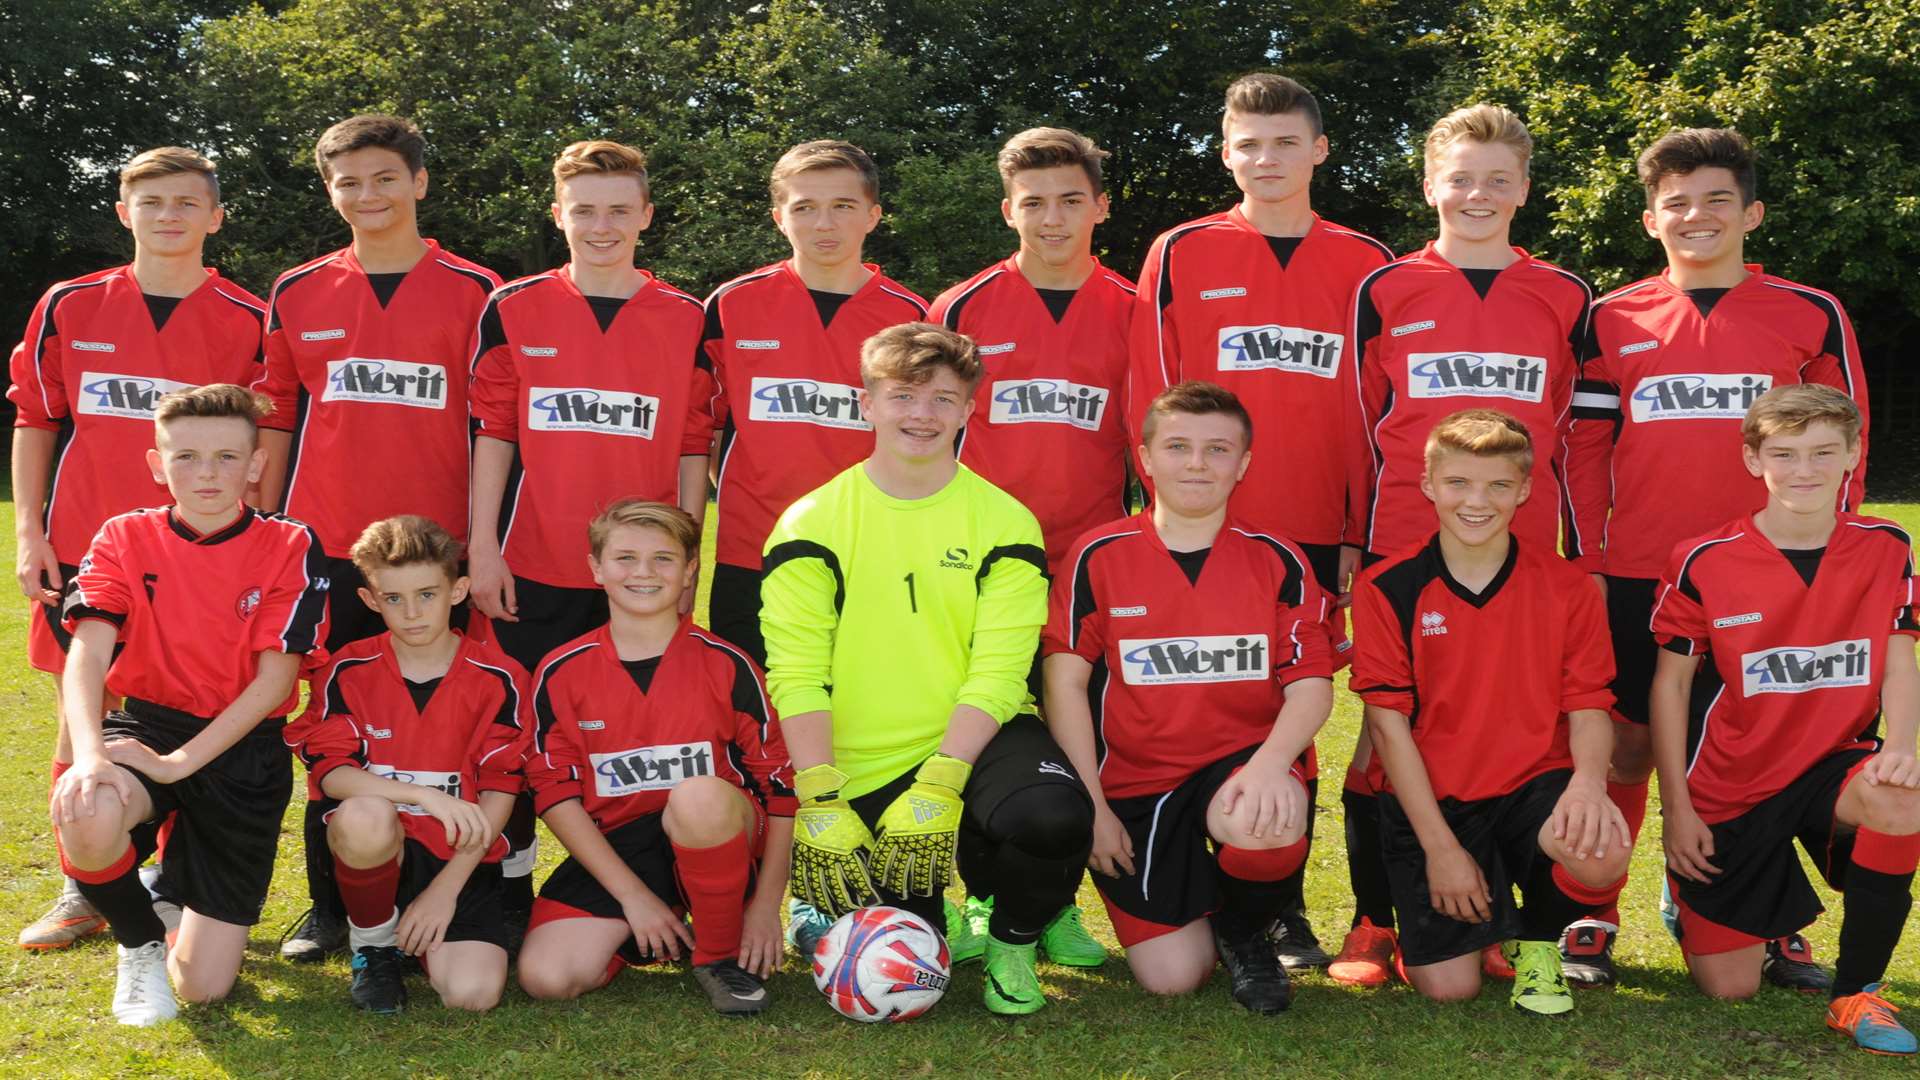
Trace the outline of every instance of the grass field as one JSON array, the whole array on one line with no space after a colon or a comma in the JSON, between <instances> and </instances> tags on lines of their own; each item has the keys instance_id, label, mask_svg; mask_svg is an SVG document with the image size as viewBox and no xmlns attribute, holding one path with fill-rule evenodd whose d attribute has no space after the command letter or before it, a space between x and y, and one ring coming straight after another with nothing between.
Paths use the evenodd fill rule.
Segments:
<instances>
[{"instance_id":1,"label":"grass field","mask_svg":"<svg viewBox=\"0 0 1920 1080\"><path fill-rule=\"evenodd\" d=\"M986 1014L979 1001L977 965L958 971L947 1001L920 1023L872 1028L833 1016L795 960L771 984L776 1004L757 1021L724 1021L710 1013L682 968L629 971L606 990L569 1004L536 1004L510 986L502 1006L483 1017L444 1011L423 979L412 980L413 1010L399 1017L371 1018L348 1005L346 963L300 968L276 959L276 938L305 908L298 805L289 811L272 897L230 1001L184 1010L180 1021L153 1029L117 1028L109 1015L115 952L104 936L51 956L0 948L0 1075L29 1077L141 1075L279 1077L442 1076L899 1076L903 1075L1134 1076L1630 1076L1891 1075L1915 1064L1865 1055L1822 1026L1822 1002L1770 989L1748 1004L1708 1003L1689 984L1676 948L1658 924L1658 814L1651 815L1623 906L1627 928L1615 954L1624 971L1617 991L1582 993L1572 1018L1549 1020L1515 1014L1500 983L1468 1005L1433 1007L1404 986L1372 992L1349 991L1316 976L1300 978L1294 1008L1280 1018L1255 1018L1233 1004L1221 979L1194 997L1164 1001L1137 991L1118 957L1093 973L1041 966L1052 1004L1035 1017L1011 1022ZM25 662L25 603L0 604L0 929L9 935L37 915L57 889L58 869L44 807L52 683ZM1335 948L1351 914L1344 864L1339 785L1359 722L1357 703L1345 693L1320 743L1325 777L1308 883L1309 908L1322 939ZM1890 973L1896 1002L1920 991L1919 935L1909 934ZM1838 927L1837 899L1829 897L1830 913L1808 932L1820 957L1831 961ZM1099 900L1089 887L1080 896L1095 932L1113 943ZM1868 510L1920 527L1920 504L1891 504ZM544 838L543 871L558 859L550 838ZM0 502L0 520L11 525L12 504Z\"/></svg>"}]
</instances>

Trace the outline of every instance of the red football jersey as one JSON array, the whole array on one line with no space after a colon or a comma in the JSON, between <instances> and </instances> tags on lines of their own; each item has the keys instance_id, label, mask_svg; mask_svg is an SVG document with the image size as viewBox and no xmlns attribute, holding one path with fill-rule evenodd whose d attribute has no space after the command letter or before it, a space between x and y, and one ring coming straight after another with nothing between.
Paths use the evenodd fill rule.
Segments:
<instances>
[{"instance_id":1,"label":"red football jersey","mask_svg":"<svg viewBox=\"0 0 1920 1080\"><path fill-rule=\"evenodd\" d=\"M663 812L670 790L689 776L717 776L738 786L775 816L792 816L796 809L791 764L758 667L745 652L685 620L643 693L619 659L607 626L556 648L541 664L534 685L534 746L526 762L526 777L539 813L566 799L578 798L603 832L646 815Z\"/></svg>"},{"instance_id":2,"label":"red football jersey","mask_svg":"<svg viewBox=\"0 0 1920 1080\"><path fill-rule=\"evenodd\" d=\"M1430 242L1424 249L1380 268L1365 279L1355 297L1352 328L1365 442L1358 450L1372 479L1363 522L1353 523L1367 551L1384 554L1404 550L1434 531L1434 507L1420 490L1426 440L1433 427L1448 415L1467 408L1496 408L1521 420L1532 435L1535 457L1530 497L1514 516L1513 533L1543 551L1556 550L1564 498L1565 440L1577 367L1576 349L1584 337L1592 291L1580 277L1514 249L1520 258L1500 272L1483 300L1463 272L1441 257Z\"/></svg>"},{"instance_id":3,"label":"red football jersey","mask_svg":"<svg viewBox=\"0 0 1920 1080\"><path fill-rule=\"evenodd\" d=\"M205 282L179 302L158 332L131 266L122 266L53 285L34 308L24 339L12 352L9 398L17 408L15 425L61 432L44 523L58 561L76 565L102 523L115 515L169 501L166 487L153 481L143 455L154 446L153 412L159 395L178 389L211 383L251 384L259 370L265 303L208 268Z\"/></svg>"},{"instance_id":4,"label":"red football jersey","mask_svg":"<svg viewBox=\"0 0 1920 1080\"><path fill-rule=\"evenodd\" d=\"M498 290L488 302L475 335L472 404L478 434L517 444L516 464L503 497L498 526L502 552L514 574L561 588L593 588L586 524L612 501L633 495L677 506L681 457L706 454L711 440L712 375L699 349L702 317L700 301L643 271L644 281L604 332L589 303L564 267L514 281Z\"/></svg>"},{"instance_id":5,"label":"red football jersey","mask_svg":"<svg viewBox=\"0 0 1920 1080\"><path fill-rule=\"evenodd\" d=\"M1687 785L1696 812L1709 824L1731 819L1777 793L1822 758L1846 747L1866 745L1878 724L1881 685L1889 648L1913 648L1910 638L1919 635L1909 536L1892 522L1842 512L1810 586L1747 516L1675 546L1651 616L1652 631L1665 648L1688 656L1706 652L1723 685L1702 719L1690 725Z\"/></svg>"},{"instance_id":6,"label":"red football jersey","mask_svg":"<svg viewBox=\"0 0 1920 1080\"><path fill-rule=\"evenodd\" d=\"M1165 387L1189 378L1214 382L1234 392L1248 409L1254 424L1253 461L1230 506L1238 519L1311 545L1361 542L1345 533L1366 478L1351 451L1358 438L1354 353L1346 339L1354 290L1366 275L1393 258L1391 250L1374 239L1317 217L1284 266L1268 240L1236 208L1173 228L1155 241L1143 263L1133 324L1129 431L1137 436L1148 404Z\"/></svg>"},{"instance_id":7,"label":"red football jersey","mask_svg":"<svg viewBox=\"0 0 1920 1080\"><path fill-rule=\"evenodd\" d=\"M976 407L961 438L961 460L993 484L1017 498L1033 512L1042 527L1050 568L1056 575L1069 545L1086 530L1125 513L1126 461L1129 443L1121 399L1127 377L1129 328L1135 289L1123 276L1097 264L1058 322L1011 257L944 292L933 304L932 319L975 340L985 372L977 391Z\"/></svg>"},{"instance_id":8,"label":"red football jersey","mask_svg":"<svg viewBox=\"0 0 1920 1080\"><path fill-rule=\"evenodd\" d=\"M1089 531L1077 540L1053 588L1042 648L1044 654L1071 652L1094 665L1087 691L1093 717L1101 786L1109 799L1170 791L1190 776L1223 757L1268 738L1284 701L1284 686L1302 678L1331 678L1333 667L1325 623L1332 606L1297 546L1285 540L1227 522L1214 541L1196 582L1191 582L1156 533L1149 511Z\"/></svg>"},{"instance_id":9,"label":"red football jersey","mask_svg":"<svg viewBox=\"0 0 1920 1080\"><path fill-rule=\"evenodd\" d=\"M384 633L351 643L332 658L300 718L288 725L282 737L307 765L310 798L322 798L321 780L336 768L357 767L375 775L434 788L476 804L482 791L519 792L522 786L521 767L531 735L527 673L493 643L463 637L452 665L433 691L424 714L418 710L393 653L390 634ZM444 860L454 857L443 826L417 805L397 805L404 832ZM505 837L496 837L484 860L496 862L509 850Z\"/></svg>"},{"instance_id":10,"label":"red football jersey","mask_svg":"<svg viewBox=\"0 0 1920 1080\"><path fill-rule=\"evenodd\" d=\"M1354 656L1350 685L1366 704L1405 714L1437 799L1479 800L1509 793L1539 774L1571 766L1567 714L1577 710L1610 708L1614 664L1603 598L1586 574L1548 549L1514 537L1504 566L1482 592L1475 594L1452 578L1446 567L1437 534L1426 543L1377 564L1360 577L1353 606Z\"/></svg>"},{"instance_id":11,"label":"red football jersey","mask_svg":"<svg viewBox=\"0 0 1920 1080\"><path fill-rule=\"evenodd\" d=\"M1576 528L1568 530L1568 550L1588 571L1649 580L1661 576L1674 545L1766 503L1766 488L1742 464L1740 425L1750 404L1773 386L1815 381L1841 389L1867 414L1867 385L1851 322L1834 296L1766 274L1755 264L1751 276L1719 297L1704 316L1694 299L1661 274L1622 288L1595 302L1575 397L1566 474ZM1842 490L1842 509L1857 509L1864 494L1865 430L1863 423L1861 464Z\"/></svg>"},{"instance_id":12,"label":"red football jersey","mask_svg":"<svg viewBox=\"0 0 1920 1080\"><path fill-rule=\"evenodd\" d=\"M308 655L313 665L323 661L329 584L323 548L313 530L298 521L245 508L235 522L214 533L199 535L167 506L124 513L104 523L80 565L62 614L70 633L81 619L98 618L116 625L121 648L108 673L105 686L111 694L139 699L206 719L214 718L237 698L257 674L258 653L268 650ZM298 704L297 687L269 715L284 716Z\"/></svg>"},{"instance_id":13,"label":"red football jersey","mask_svg":"<svg viewBox=\"0 0 1920 1080\"><path fill-rule=\"evenodd\" d=\"M705 350L712 363L717 386L712 413L721 430L718 484L717 562L757 570L767 536L785 507L872 452L871 426L860 413L855 393L860 388L859 355L862 342L883 328L928 317L926 301L866 264L872 275L861 289L846 299L825 327L806 285L787 261L759 269L720 286L706 301Z\"/></svg>"},{"instance_id":14,"label":"red football jersey","mask_svg":"<svg viewBox=\"0 0 1920 1080\"><path fill-rule=\"evenodd\" d=\"M427 251L383 307L350 246L281 274L270 295L265 370L253 387L271 397L277 409L264 426L293 432L282 504L287 513L314 526L330 556L344 559L366 524L402 513L426 515L463 540L466 534L470 435L467 398L469 345L480 310L499 279L493 272L445 251L429 239Z\"/></svg>"}]
</instances>

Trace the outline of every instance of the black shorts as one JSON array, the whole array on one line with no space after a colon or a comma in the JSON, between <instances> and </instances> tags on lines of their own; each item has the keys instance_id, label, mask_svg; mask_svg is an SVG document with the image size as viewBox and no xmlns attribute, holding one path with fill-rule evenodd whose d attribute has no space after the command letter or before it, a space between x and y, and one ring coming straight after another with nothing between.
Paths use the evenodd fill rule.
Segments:
<instances>
[{"instance_id":1,"label":"black shorts","mask_svg":"<svg viewBox=\"0 0 1920 1080\"><path fill-rule=\"evenodd\" d=\"M1659 582L1655 579L1630 578L1607 575L1606 608L1616 667L1612 690L1616 699L1614 710L1617 717L1643 726L1650 722L1648 702L1659 650L1650 627L1651 611Z\"/></svg>"},{"instance_id":2,"label":"black shorts","mask_svg":"<svg viewBox=\"0 0 1920 1080\"><path fill-rule=\"evenodd\" d=\"M1311 544L1296 541L1296 545L1305 556L1318 584L1331 595L1337 596L1340 590L1337 582L1341 545Z\"/></svg>"},{"instance_id":3,"label":"black shorts","mask_svg":"<svg viewBox=\"0 0 1920 1080\"><path fill-rule=\"evenodd\" d=\"M326 646L329 652L335 652L347 644L385 632L386 626L381 616L363 602L356 590L366 585L364 576L350 559L326 556L329 578L329 626ZM470 602L463 601L450 611L450 624L463 632L469 623Z\"/></svg>"},{"instance_id":4,"label":"black shorts","mask_svg":"<svg viewBox=\"0 0 1920 1080\"><path fill-rule=\"evenodd\" d=\"M282 740L283 718L268 718L193 775L171 784L160 783L135 770L128 770L141 782L153 804L155 822L175 815L154 892L174 903L219 921L250 926L258 922L268 893L280 838L280 826L293 789L292 759ZM130 698L124 711L109 712L102 729L106 738L129 737L163 755L182 747L208 724L205 719Z\"/></svg>"},{"instance_id":5,"label":"black shorts","mask_svg":"<svg viewBox=\"0 0 1920 1080\"><path fill-rule=\"evenodd\" d=\"M515 575L513 579L517 606L517 621L494 620L491 625L495 640L508 655L531 673L537 673L540 662L551 652L566 643L606 624L609 620L608 600L604 591L598 588L571 588L548 585Z\"/></svg>"},{"instance_id":6,"label":"black shorts","mask_svg":"<svg viewBox=\"0 0 1920 1080\"><path fill-rule=\"evenodd\" d=\"M63 671L66 655L71 646L71 634L64 628L61 615L67 597L71 594L78 571L77 566L59 562L58 567L62 584L60 605L50 606L31 600L32 611L29 625L29 660L36 669L58 675ZM44 588L48 584L43 573L41 584ZM116 655L119 647L116 643Z\"/></svg>"},{"instance_id":7,"label":"black shorts","mask_svg":"<svg viewBox=\"0 0 1920 1080\"><path fill-rule=\"evenodd\" d=\"M1425 853L1399 802L1390 791L1379 797L1381 836L1393 903L1400 921L1400 943L1407 966L1427 965L1478 952L1488 946L1516 937L1522 928L1513 890L1532 878L1540 860L1551 860L1539 847L1538 835L1571 780L1571 770L1554 770L1533 778L1511 793L1480 800L1441 799L1438 805L1455 838L1480 867L1492 898L1490 921L1481 925L1456 920L1432 907Z\"/></svg>"},{"instance_id":8,"label":"black shorts","mask_svg":"<svg viewBox=\"0 0 1920 1080\"><path fill-rule=\"evenodd\" d=\"M764 668L766 663L766 650L760 624L761 602L761 571L717 562L711 571L708 626L716 635L746 651Z\"/></svg>"},{"instance_id":9,"label":"black shorts","mask_svg":"<svg viewBox=\"0 0 1920 1080\"><path fill-rule=\"evenodd\" d=\"M1721 870L1709 886L1670 874L1676 898L1682 907L1681 929L1685 951L1697 954L1722 952L1797 932L1814 921L1824 909L1792 846L1797 838L1829 886L1841 891L1852 853L1854 833L1837 831L1835 806L1850 774L1875 752L1871 749L1846 749L1822 758L1785 788L1739 816L1710 826L1715 852L1710 861Z\"/></svg>"},{"instance_id":10,"label":"black shorts","mask_svg":"<svg viewBox=\"0 0 1920 1080\"><path fill-rule=\"evenodd\" d=\"M502 877L499 862L475 866L456 899L454 912L444 935L445 942L477 941L507 948L508 937L502 911ZM396 906L402 912L420 896L447 864L418 840L408 837L404 842Z\"/></svg>"}]
</instances>

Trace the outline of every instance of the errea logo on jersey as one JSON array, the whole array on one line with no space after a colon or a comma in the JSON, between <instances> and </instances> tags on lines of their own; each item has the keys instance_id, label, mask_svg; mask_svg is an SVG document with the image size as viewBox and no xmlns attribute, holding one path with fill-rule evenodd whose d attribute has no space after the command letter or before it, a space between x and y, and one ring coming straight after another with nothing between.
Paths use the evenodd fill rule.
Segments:
<instances>
[{"instance_id":1,"label":"errea logo on jersey","mask_svg":"<svg viewBox=\"0 0 1920 1080\"><path fill-rule=\"evenodd\" d=\"M462 780L461 773L424 770L401 769L385 764L371 763L366 766L366 771L373 775L438 790L457 799L462 797ZM426 815L430 813L423 807L416 804L395 804L398 812L416 815Z\"/></svg>"},{"instance_id":2,"label":"errea logo on jersey","mask_svg":"<svg viewBox=\"0 0 1920 1080\"><path fill-rule=\"evenodd\" d=\"M441 365L355 357L327 362L327 387L322 396L325 402L356 402L390 404L437 410L446 410L448 385L445 367Z\"/></svg>"},{"instance_id":3,"label":"errea logo on jersey","mask_svg":"<svg viewBox=\"0 0 1920 1080\"><path fill-rule=\"evenodd\" d=\"M1862 638L1813 646L1790 646L1742 654L1743 692L1749 696L1768 693L1802 693L1821 689L1865 686L1870 683L1871 644L1869 639Z\"/></svg>"},{"instance_id":4,"label":"errea logo on jersey","mask_svg":"<svg viewBox=\"0 0 1920 1080\"><path fill-rule=\"evenodd\" d=\"M1262 680L1270 677L1268 638L1265 634L1152 639L1122 639L1119 644L1123 681L1129 685L1152 685L1172 683L1203 683Z\"/></svg>"},{"instance_id":5,"label":"errea logo on jersey","mask_svg":"<svg viewBox=\"0 0 1920 1080\"><path fill-rule=\"evenodd\" d=\"M1065 423L1085 431L1096 431L1100 426L1111 392L1105 388L1076 384L1065 379L1039 379L995 381L992 385L990 424L1005 424L1034 422Z\"/></svg>"},{"instance_id":6,"label":"errea logo on jersey","mask_svg":"<svg viewBox=\"0 0 1920 1080\"><path fill-rule=\"evenodd\" d=\"M1219 329L1217 366L1220 371L1280 370L1305 373L1328 379L1336 378L1344 340L1341 334L1270 324L1259 326L1230 326Z\"/></svg>"},{"instance_id":7,"label":"errea logo on jersey","mask_svg":"<svg viewBox=\"0 0 1920 1080\"><path fill-rule=\"evenodd\" d=\"M1422 636L1439 636L1448 634L1448 630L1445 624L1445 617L1443 613L1435 611L1422 612L1419 618Z\"/></svg>"},{"instance_id":8,"label":"errea logo on jersey","mask_svg":"<svg viewBox=\"0 0 1920 1080\"><path fill-rule=\"evenodd\" d=\"M82 372L80 394L73 402L74 410L82 415L107 416L151 420L159 397L167 393L188 388L189 384L158 378L90 372Z\"/></svg>"},{"instance_id":9,"label":"errea logo on jersey","mask_svg":"<svg viewBox=\"0 0 1920 1080\"><path fill-rule=\"evenodd\" d=\"M652 790L668 790L689 777L714 775L715 759L711 741L701 741L685 744L671 744L636 748L588 756L597 793L603 797L616 797Z\"/></svg>"},{"instance_id":10,"label":"errea logo on jersey","mask_svg":"<svg viewBox=\"0 0 1920 1080\"><path fill-rule=\"evenodd\" d=\"M528 425L532 431L571 431L652 439L657 421L659 398L631 392L585 388L530 387Z\"/></svg>"},{"instance_id":11,"label":"errea logo on jersey","mask_svg":"<svg viewBox=\"0 0 1920 1080\"><path fill-rule=\"evenodd\" d=\"M845 429L870 430L871 426L860 413L856 386L797 378L756 377L751 381L749 420L775 422L800 422Z\"/></svg>"},{"instance_id":12,"label":"errea logo on jersey","mask_svg":"<svg viewBox=\"0 0 1920 1080\"><path fill-rule=\"evenodd\" d=\"M1408 358L1408 394L1413 398L1472 397L1498 397L1537 403L1543 401L1545 358L1502 353L1436 352L1410 354Z\"/></svg>"},{"instance_id":13,"label":"errea logo on jersey","mask_svg":"<svg viewBox=\"0 0 1920 1080\"><path fill-rule=\"evenodd\" d=\"M1772 387L1770 376L1754 373L1711 374L1710 373L1668 375L1643 379L1630 395L1632 417L1635 422L1694 419L1742 419L1755 400Z\"/></svg>"}]
</instances>

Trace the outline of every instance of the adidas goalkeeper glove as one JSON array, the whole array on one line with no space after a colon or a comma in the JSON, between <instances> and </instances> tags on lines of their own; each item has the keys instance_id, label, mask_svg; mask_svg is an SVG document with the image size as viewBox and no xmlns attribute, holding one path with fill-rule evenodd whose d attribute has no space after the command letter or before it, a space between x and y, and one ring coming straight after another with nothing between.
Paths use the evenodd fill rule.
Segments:
<instances>
[{"instance_id":1,"label":"adidas goalkeeper glove","mask_svg":"<svg viewBox=\"0 0 1920 1080\"><path fill-rule=\"evenodd\" d=\"M878 838L873 842L870 866L879 885L901 896L938 896L951 879L958 830L963 808L961 793L971 773L971 764L937 752L917 770L914 783L885 810L878 821Z\"/></svg>"},{"instance_id":2,"label":"adidas goalkeeper glove","mask_svg":"<svg viewBox=\"0 0 1920 1080\"><path fill-rule=\"evenodd\" d=\"M800 804L795 814L790 880L794 897L835 919L849 911L875 903L878 898L867 872L865 850L873 844L873 836L851 806L838 795L849 777L824 763L801 771L795 775L795 788Z\"/></svg>"}]
</instances>

